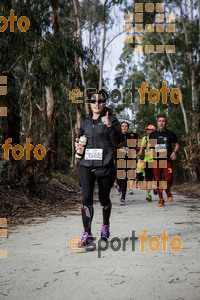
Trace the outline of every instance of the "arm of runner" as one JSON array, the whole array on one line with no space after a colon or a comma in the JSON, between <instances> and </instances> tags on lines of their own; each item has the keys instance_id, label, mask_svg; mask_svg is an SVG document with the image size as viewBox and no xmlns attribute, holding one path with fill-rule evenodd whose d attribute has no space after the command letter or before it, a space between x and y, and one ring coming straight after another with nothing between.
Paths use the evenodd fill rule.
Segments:
<instances>
[{"instance_id":1,"label":"arm of runner","mask_svg":"<svg viewBox=\"0 0 200 300\"><path fill-rule=\"evenodd\" d=\"M146 153L148 157L150 157L152 152L152 148L151 150L150 146L149 142L148 142L146 150L148 151Z\"/></svg>"},{"instance_id":2,"label":"arm of runner","mask_svg":"<svg viewBox=\"0 0 200 300\"><path fill-rule=\"evenodd\" d=\"M147 156L152 158L153 160L153 151L152 146L154 145L151 144L151 140L149 140L147 144L147 149L146 147L147 152Z\"/></svg>"},{"instance_id":3,"label":"arm of runner","mask_svg":"<svg viewBox=\"0 0 200 300\"><path fill-rule=\"evenodd\" d=\"M80 145L79 142L79 138L76 138L75 147L75 149L76 151L82 147L81 143Z\"/></svg>"},{"instance_id":4,"label":"arm of runner","mask_svg":"<svg viewBox=\"0 0 200 300\"><path fill-rule=\"evenodd\" d=\"M147 142L145 137L143 137L141 142L141 146L139 151L137 155L137 157L140 157L142 154L144 150L147 146Z\"/></svg>"},{"instance_id":5,"label":"arm of runner","mask_svg":"<svg viewBox=\"0 0 200 300\"><path fill-rule=\"evenodd\" d=\"M178 151L179 147L179 143L174 143L175 147L173 153L172 151L171 157L170 155L171 160L175 160L176 158L176 152Z\"/></svg>"},{"instance_id":6,"label":"arm of runner","mask_svg":"<svg viewBox=\"0 0 200 300\"><path fill-rule=\"evenodd\" d=\"M111 127L112 124L109 119L109 113L107 110L106 116L102 117L101 119L104 124L108 127Z\"/></svg>"},{"instance_id":7,"label":"arm of runner","mask_svg":"<svg viewBox=\"0 0 200 300\"><path fill-rule=\"evenodd\" d=\"M76 139L75 144L75 149L76 151L83 146L80 144L79 145L79 140L82 135L84 135L84 128L83 130L84 126L83 124L84 122L82 118L81 121L81 125L78 136Z\"/></svg>"},{"instance_id":8,"label":"arm of runner","mask_svg":"<svg viewBox=\"0 0 200 300\"><path fill-rule=\"evenodd\" d=\"M108 132L110 139L110 140L114 147L115 147L121 142L122 138L123 134L122 136L121 128L120 124L117 118L115 116L111 122L111 126L109 127L107 127Z\"/></svg>"},{"instance_id":9,"label":"arm of runner","mask_svg":"<svg viewBox=\"0 0 200 300\"><path fill-rule=\"evenodd\" d=\"M119 149L124 146L125 146L125 142L122 142L115 147L118 149Z\"/></svg>"},{"instance_id":10,"label":"arm of runner","mask_svg":"<svg viewBox=\"0 0 200 300\"><path fill-rule=\"evenodd\" d=\"M150 140L149 140L146 147L147 153L148 153L151 148L151 145Z\"/></svg>"},{"instance_id":11,"label":"arm of runner","mask_svg":"<svg viewBox=\"0 0 200 300\"><path fill-rule=\"evenodd\" d=\"M143 151L143 150L146 148L141 146L139 151L137 155L137 157L140 157L142 155Z\"/></svg>"}]
</instances>

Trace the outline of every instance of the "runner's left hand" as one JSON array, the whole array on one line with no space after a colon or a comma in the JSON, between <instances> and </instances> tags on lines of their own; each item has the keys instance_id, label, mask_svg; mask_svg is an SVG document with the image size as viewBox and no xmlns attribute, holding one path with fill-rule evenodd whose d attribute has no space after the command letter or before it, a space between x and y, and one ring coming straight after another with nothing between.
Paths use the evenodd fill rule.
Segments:
<instances>
[{"instance_id":1,"label":"runner's left hand","mask_svg":"<svg viewBox=\"0 0 200 300\"><path fill-rule=\"evenodd\" d=\"M170 157L171 160L176 160L176 153L174 152L173 151Z\"/></svg>"},{"instance_id":2,"label":"runner's left hand","mask_svg":"<svg viewBox=\"0 0 200 300\"><path fill-rule=\"evenodd\" d=\"M107 111L106 116L102 117L101 119L104 124L108 127L110 127L112 125L109 119L109 111L108 113Z\"/></svg>"}]
</instances>

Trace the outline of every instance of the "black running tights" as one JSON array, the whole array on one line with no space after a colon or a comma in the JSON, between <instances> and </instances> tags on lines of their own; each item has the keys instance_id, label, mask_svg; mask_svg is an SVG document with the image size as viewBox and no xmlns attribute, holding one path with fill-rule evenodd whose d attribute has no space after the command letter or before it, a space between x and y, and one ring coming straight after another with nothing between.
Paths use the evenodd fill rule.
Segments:
<instances>
[{"instance_id":1,"label":"black running tights","mask_svg":"<svg viewBox=\"0 0 200 300\"><path fill-rule=\"evenodd\" d=\"M79 165L79 178L83 196L82 203L82 217L84 229L84 231L89 232L91 231L91 226L93 215L93 194L95 183L96 178L97 178L99 200L102 207L103 217L103 223L104 225L108 225L111 212L111 207L112 207L109 195L110 195L110 191L114 182L115 178L115 174L114 173L104 177L96 177L92 171L91 168Z\"/></svg>"}]
</instances>

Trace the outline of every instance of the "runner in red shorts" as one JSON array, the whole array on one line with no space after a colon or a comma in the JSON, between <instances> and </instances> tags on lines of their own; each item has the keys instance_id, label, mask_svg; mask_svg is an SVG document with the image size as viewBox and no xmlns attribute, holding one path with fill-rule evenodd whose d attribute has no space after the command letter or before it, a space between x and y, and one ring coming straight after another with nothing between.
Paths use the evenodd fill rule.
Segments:
<instances>
[{"instance_id":1,"label":"runner in red shorts","mask_svg":"<svg viewBox=\"0 0 200 300\"><path fill-rule=\"evenodd\" d=\"M152 132L149 136L149 147L153 146L153 140L151 143L151 139L153 139L157 140L157 142L155 146L156 156L156 167L154 167L154 175L155 179L157 182L157 190L159 197L159 201L158 206L164 206L164 201L162 191L163 190L159 188L159 181L161 181L162 177L162 173L164 174L164 178L167 183L167 189L165 190L169 201L172 201L172 195L170 191L171 185L172 187L173 177L173 170L172 161L176 159L176 152L178 151L179 147L178 139L174 132L167 129L166 128L166 118L163 116L159 116L157 119L157 130ZM165 168L159 167L159 162L163 161L161 160L167 160L167 167ZM176 145L175 146L174 151L172 148L172 144Z\"/></svg>"}]
</instances>

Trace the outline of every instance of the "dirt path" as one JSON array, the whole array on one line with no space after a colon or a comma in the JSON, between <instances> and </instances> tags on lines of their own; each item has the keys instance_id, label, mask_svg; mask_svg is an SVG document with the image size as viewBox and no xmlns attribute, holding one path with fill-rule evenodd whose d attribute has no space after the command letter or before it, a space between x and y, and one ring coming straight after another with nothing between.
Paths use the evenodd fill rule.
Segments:
<instances>
[{"instance_id":1,"label":"dirt path","mask_svg":"<svg viewBox=\"0 0 200 300\"><path fill-rule=\"evenodd\" d=\"M22 226L18 226L8 232L8 238L0 238L0 250L6 249L8 257L0 260L0 299L120 299L171 299L191 299L200 299L200 264L199 235L200 223L199 219L200 213L200 201L196 199L190 199L180 195L175 195L172 203L166 201L166 206L162 208L157 207L157 197L153 196L154 200L151 204L144 200L146 192L135 190L133 196L127 196L127 205L122 207L119 204L119 197L115 196L115 189L112 194L113 209L111 219L111 234L110 241L114 237L118 238L117 242L108 245L108 250L103 249L106 245L98 241L101 229L102 220L101 211L99 205L95 205L95 212L93 226L93 235L97 237L97 250L93 251L75 252L69 246L69 240L82 235L82 225L79 210L70 215L66 214L60 217L54 217L41 223ZM177 252L172 251L167 241L167 252L162 252L162 242L157 252L150 251L148 247L148 241L145 242L145 253L140 252L140 240L135 240L135 251L133 251L134 241L129 240L134 230L136 238L142 234L143 230L148 230L148 240L153 236L160 238L162 234L162 230L166 230L170 240L177 235L182 242L182 248ZM126 245L126 251L123 251L123 244ZM119 251L114 251L118 247Z\"/></svg>"}]
</instances>

